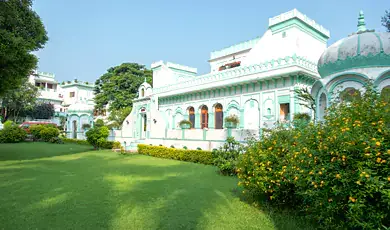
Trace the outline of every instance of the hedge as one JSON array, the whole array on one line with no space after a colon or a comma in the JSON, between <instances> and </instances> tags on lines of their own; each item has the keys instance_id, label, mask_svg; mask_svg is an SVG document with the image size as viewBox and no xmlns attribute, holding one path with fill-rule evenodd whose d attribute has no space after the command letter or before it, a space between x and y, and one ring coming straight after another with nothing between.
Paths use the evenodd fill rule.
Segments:
<instances>
[{"instance_id":1,"label":"hedge","mask_svg":"<svg viewBox=\"0 0 390 230\"><path fill-rule=\"evenodd\" d=\"M147 155L155 157L171 159L190 162L211 165L213 164L212 152L210 151L198 150L189 150L181 149L169 148L162 146L152 146L143 144L139 144L138 147L138 153L140 154Z\"/></svg>"},{"instance_id":2,"label":"hedge","mask_svg":"<svg viewBox=\"0 0 390 230\"><path fill-rule=\"evenodd\" d=\"M74 143L82 145L92 145L86 141L88 140L86 140L72 139L68 138L64 138L62 139L64 143ZM119 142L115 141L106 141L102 144L101 148L106 149L111 149L115 146L119 146L118 145Z\"/></svg>"}]
</instances>

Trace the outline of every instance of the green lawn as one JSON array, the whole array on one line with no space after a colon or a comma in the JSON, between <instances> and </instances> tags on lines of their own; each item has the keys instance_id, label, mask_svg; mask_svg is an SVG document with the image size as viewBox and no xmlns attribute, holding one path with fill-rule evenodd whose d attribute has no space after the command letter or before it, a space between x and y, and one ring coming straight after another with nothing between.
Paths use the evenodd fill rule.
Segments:
<instances>
[{"instance_id":1,"label":"green lawn","mask_svg":"<svg viewBox=\"0 0 390 230\"><path fill-rule=\"evenodd\" d=\"M20 144L0 144L0 229L304 229L296 223L297 219L285 214L265 212L240 200L238 196L236 178L217 175L215 167L137 155L124 156L108 151L93 151L87 146L69 144L61 145L42 143L22 143Z\"/></svg>"}]
</instances>

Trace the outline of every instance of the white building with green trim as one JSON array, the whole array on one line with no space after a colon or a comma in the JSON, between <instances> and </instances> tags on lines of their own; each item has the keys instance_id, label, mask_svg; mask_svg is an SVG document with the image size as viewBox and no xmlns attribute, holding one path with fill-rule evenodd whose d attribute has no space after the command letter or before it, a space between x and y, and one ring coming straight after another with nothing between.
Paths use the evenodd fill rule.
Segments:
<instances>
[{"instance_id":1,"label":"white building with green trim","mask_svg":"<svg viewBox=\"0 0 390 230\"><path fill-rule=\"evenodd\" d=\"M134 100L133 110L124 123L121 131L118 131L116 139L120 141L129 149L134 149L138 143L169 146L208 149L218 148L230 135L241 141L245 141L247 137L259 136L262 128L272 128L276 123L291 120L296 113L309 112L294 95L294 88L308 87L317 100L318 117L321 119L337 87L352 88L358 90L363 86L365 79L374 79L380 90L390 85L390 41L389 33L378 33L365 29L363 13L359 16L359 31L327 48L330 31L295 9L269 19L269 26L266 32L260 37L219 50L211 52L209 61L211 70L208 74L197 76L197 69L173 63L160 61L152 64L153 76L153 88L145 82L139 88L139 97ZM238 127L232 129L228 128L223 119L231 115L237 115L239 119ZM192 124L190 129L182 129L178 123L183 120L189 120Z\"/></svg>"}]
</instances>

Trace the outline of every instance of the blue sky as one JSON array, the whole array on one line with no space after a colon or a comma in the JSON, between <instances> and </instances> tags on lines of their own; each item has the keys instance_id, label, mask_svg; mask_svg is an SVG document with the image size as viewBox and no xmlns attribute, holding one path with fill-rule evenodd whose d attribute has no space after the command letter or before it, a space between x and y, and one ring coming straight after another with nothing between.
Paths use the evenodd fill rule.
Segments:
<instances>
[{"instance_id":1,"label":"blue sky","mask_svg":"<svg viewBox=\"0 0 390 230\"><path fill-rule=\"evenodd\" d=\"M295 1L287 0L271 1L251 0L247 1L213 0L198 0L194 1L184 0L143 0L139 1L129 0L35 0L33 7L42 19L48 32L49 40L44 49L38 51L39 60L39 71L55 73L58 81L69 80L76 78L80 80L94 81L111 67L126 62L135 62L143 64L150 68L151 63L160 60L167 61L198 68L198 73L203 74L209 71L208 59L211 51L260 36L266 31L269 18L295 8L330 30L331 34L329 45L355 31L357 27L357 18L360 10L364 10L367 28L379 31L385 31L380 21L386 9L390 9L389 0L331 0L323 1L307 0Z\"/></svg>"}]
</instances>

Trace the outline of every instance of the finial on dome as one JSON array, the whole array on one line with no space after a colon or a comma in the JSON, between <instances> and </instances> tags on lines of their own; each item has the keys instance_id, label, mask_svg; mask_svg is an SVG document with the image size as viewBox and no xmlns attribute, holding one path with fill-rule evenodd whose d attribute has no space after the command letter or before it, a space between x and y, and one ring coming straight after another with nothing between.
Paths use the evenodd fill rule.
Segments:
<instances>
[{"instance_id":1,"label":"finial on dome","mask_svg":"<svg viewBox=\"0 0 390 230\"><path fill-rule=\"evenodd\" d=\"M356 32L363 32L367 30L365 24L364 14L362 10L361 10L359 14L358 21L358 31Z\"/></svg>"},{"instance_id":2,"label":"finial on dome","mask_svg":"<svg viewBox=\"0 0 390 230\"><path fill-rule=\"evenodd\" d=\"M146 77L144 77L144 83L146 83Z\"/></svg>"}]
</instances>

